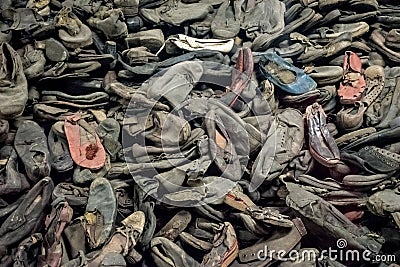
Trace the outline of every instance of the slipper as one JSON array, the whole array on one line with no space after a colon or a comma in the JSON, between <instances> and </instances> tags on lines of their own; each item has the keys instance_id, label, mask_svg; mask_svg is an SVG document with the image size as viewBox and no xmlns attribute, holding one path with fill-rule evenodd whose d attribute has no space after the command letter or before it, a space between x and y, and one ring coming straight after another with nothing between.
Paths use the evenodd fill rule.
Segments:
<instances>
[{"instance_id":1,"label":"slipper","mask_svg":"<svg viewBox=\"0 0 400 267\"><path fill-rule=\"evenodd\" d=\"M106 153L97 134L93 128L77 114L70 116L66 117L64 124L64 130L67 138L71 156L74 162L79 166L93 170L97 170L103 167L105 163Z\"/></svg>"}]
</instances>

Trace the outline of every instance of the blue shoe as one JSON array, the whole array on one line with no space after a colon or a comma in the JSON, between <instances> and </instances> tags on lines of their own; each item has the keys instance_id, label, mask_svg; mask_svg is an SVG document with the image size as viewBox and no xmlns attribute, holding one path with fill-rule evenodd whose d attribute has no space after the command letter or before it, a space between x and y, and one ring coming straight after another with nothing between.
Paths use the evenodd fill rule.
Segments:
<instances>
[{"instance_id":1,"label":"blue shoe","mask_svg":"<svg viewBox=\"0 0 400 267\"><path fill-rule=\"evenodd\" d=\"M275 53L273 52L263 54L259 61L259 66L261 74L267 79L279 87L284 91L288 93L297 95L305 93L315 89L317 85L315 81L310 77L302 70L294 66L286 61Z\"/></svg>"}]
</instances>

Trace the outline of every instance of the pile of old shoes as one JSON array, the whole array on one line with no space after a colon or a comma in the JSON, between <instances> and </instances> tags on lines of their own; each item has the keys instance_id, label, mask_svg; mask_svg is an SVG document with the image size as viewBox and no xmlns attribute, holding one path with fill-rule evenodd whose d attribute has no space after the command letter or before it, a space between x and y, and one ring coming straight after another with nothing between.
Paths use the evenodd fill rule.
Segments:
<instances>
[{"instance_id":1,"label":"pile of old shoes","mask_svg":"<svg viewBox=\"0 0 400 267\"><path fill-rule=\"evenodd\" d=\"M330 266L365 266L394 267L400 264L400 70L400 1L369 0L61 0L0 1L0 266L147 266L151 267ZM386 260L378 263L365 258L349 259L349 252L369 255L371 260L384 255ZM338 251L337 255L327 255L326 251Z\"/></svg>"}]
</instances>

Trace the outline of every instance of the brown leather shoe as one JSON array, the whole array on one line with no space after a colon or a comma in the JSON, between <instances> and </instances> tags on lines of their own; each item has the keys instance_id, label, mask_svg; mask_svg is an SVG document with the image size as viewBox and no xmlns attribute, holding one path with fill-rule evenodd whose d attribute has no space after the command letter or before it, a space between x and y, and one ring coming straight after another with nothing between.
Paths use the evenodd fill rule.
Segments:
<instances>
[{"instance_id":1,"label":"brown leather shoe","mask_svg":"<svg viewBox=\"0 0 400 267\"><path fill-rule=\"evenodd\" d=\"M309 134L309 147L310 151L314 158L324 166L331 167L339 163L340 159L340 152L336 144L327 127L326 120L326 115L322 108L318 103L314 103L314 104L307 107L306 111L306 115Z\"/></svg>"}]
</instances>

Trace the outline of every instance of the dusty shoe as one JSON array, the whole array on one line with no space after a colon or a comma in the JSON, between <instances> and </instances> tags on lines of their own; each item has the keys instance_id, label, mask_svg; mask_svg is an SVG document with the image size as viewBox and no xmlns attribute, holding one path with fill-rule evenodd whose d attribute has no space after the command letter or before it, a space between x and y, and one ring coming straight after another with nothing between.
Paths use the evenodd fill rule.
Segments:
<instances>
[{"instance_id":1,"label":"dusty shoe","mask_svg":"<svg viewBox=\"0 0 400 267\"><path fill-rule=\"evenodd\" d=\"M28 87L26 78L24 72L23 64L21 59L17 52L7 43L0 43L0 59L1 63L0 74L0 97L2 100L2 105L0 105L0 118L5 119L13 119L19 116L23 113L28 97Z\"/></svg>"},{"instance_id":2,"label":"dusty shoe","mask_svg":"<svg viewBox=\"0 0 400 267\"><path fill-rule=\"evenodd\" d=\"M16 152L12 146L5 146L0 149L0 156L1 160L0 169L1 170L0 175L0 195L14 194L19 192L24 191L30 187L29 183L26 176L22 173L19 172L18 163L18 157Z\"/></svg>"},{"instance_id":3,"label":"dusty shoe","mask_svg":"<svg viewBox=\"0 0 400 267\"><path fill-rule=\"evenodd\" d=\"M163 46L165 41L163 32L159 29L152 29L150 30L142 31L134 33L130 33L125 39L126 45L131 48L132 47L139 47L143 46L147 48L153 53L157 53Z\"/></svg>"},{"instance_id":4,"label":"dusty shoe","mask_svg":"<svg viewBox=\"0 0 400 267\"><path fill-rule=\"evenodd\" d=\"M69 48L81 48L92 44L93 40L92 39L92 34L90 28L81 22L78 18L72 11L72 9L68 7L63 7L65 8L61 9L55 18L56 27L60 28L58 32L59 37L64 45Z\"/></svg>"},{"instance_id":5,"label":"dusty shoe","mask_svg":"<svg viewBox=\"0 0 400 267\"><path fill-rule=\"evenodd\" d=\"M159 57L149 51L146 47L137 47L135 48L131 48L123 51L122 54L126 59L126 61L129 65L133 66L134 65L140 65L148 63L155 62L159 61Z\"/></svg>"},{"instance_id":6,"label":"dusty shoe","mask_svg":"<svg viewBox=\"0 0 400 267\"><path fill-rule=\"evenodd\" d=\"M209 267L217 266L226 267L230 265L234 261L237 256L239 251L238 247L238 243L235 232L233 227L230 222L226 222L220 225L222 227L216 233L213 243L214 247L212 249L208 254L204 256L203 260L200 266L211 266Z\"/></svg>"},{"instance_id":7,"label":"dusty shoe","mask_svg":"<svg viewBox=\"0 0 400 267\"><path fill-rule=\"evenodd\" d=\"M111 235L115 222L117 207L116 197L113 189L110 183L104 178L97 178L92 183L90 187L90 191L85 213L82 219L82 224L85 229L87 239L91 248L97 248L107 242Z\"/></svg>"},{"instance_id":8,"label":"dusty shoe","mask_svg":"<svg viewBox=\"0 0 400 267\"><path fill-rule=\"evenodd\" d=\"M124 15L121 9L111 9L103 8L105 9L100 8L100 9L93 17L89 18L88 23L90 26L95 28L102 32L109 40L115 40L123 38L127 36L128 32L127 26L124 20Z\"/></svg>"},{"instance_id":9,"label":"dusty shoe","mask_svg":"<svg viewBox=\"0 0 400 267\"><path fill-rule=\"evenodd\" d=\"M68 202L71 207L75 210L84 210L87 203L87 201L89 193L89 188L81 187L76 186L71 183L59 183L55 188L52 194L52 199L54 200L58 198L65 198Z\"/></svg>"},{"instance_id":10,"label":"dusty shoe","mask_svg":"<svg viewBox=\"0 0 400 267\"><path fill-rule=\"evenodd\" d=\"M176 26L180 26L183 22L195 20L199 20L204 19L207 15L212 9L211 5L203 3L196 3L186 4L182 2L175 2L171 1L166 4L154 9L150 9L144 8L140 9L140 13L144 19L150 22L158 25L163 22Z\"/></svg>"},{"instance_id":11,"label":"dusty shoe","mask_svg":"<svg viewBox=\"0 0 400 267\"><path fill-rule=\"evenodd\" d=\"M58 172L65 172L71 170L73 167L73 161L70 154L67 141L63 127L63 122L56 122L52 127L49 133L48 138L48 143L50 155L50 162L53 169Z\"/></svg>"},{"instance_id":12,"label":"dusty shoe","mask_svg":"<svg viewBox=\"0 0 400 267\"><path fill-rule=\"evenodd\" d=\"M15 138L14 143L15 148L24 165L29 179L35 182L42 178L50 175L51 168L48 148L47 139L42 128L35 122L31 121L24 121L19 127L16 134Z\"/></svg>"},{"instance_id":13,"label":"dusty shoe","mask_svg":"<svg viewBox=\"0 0 400 267\"><path fill-rule=\"evenodd\" d=\"M326 166L330 167L339 163L340 157L340 152L335 141L329 132L326 123L326 115L322 108L318 103L314 103L314 104L307 107L306 111L306 115L309 134L309 148L311 153L317 161Z\"/></svg>"},{"instance_id":14,"label":"dusty shoe","mask_svg":"<svg viewBox=\"0 0 400 267\"><path fill-rule=\"evenodd\" d=\"M91 253L91 257L87 260L87 266L90 267L105 266L107 259L110 255L110 253L114 253L119 254L124 257L133 264L139 260L141 256L134 248L138 241L143 231L144 226L146 221L145 214L141 211L136 211L123 220L121 226L115 229L115 232L109 242L101 249L95 253Z\"/></svg>"},{"instance_id":15,"label":"dusty shoe","mask_svg":"<svg viewBox=\"0 0 400 267\"><path fill-rule=\"evenodd\" d=\"M213 20L211 24L211 29L214 37L223 39L234 38L238 34L240 29L240 25L241 9L239 1L225 1L218 9L216 15Z\"/></svg>"},{"instance_id":16,"label":"dusty shoe","mask_svg":"<svg viewBox=\"0 0 400 267\"><path fill-rule=\"evenodd\" d=\"M115 0L114 3L114 4L117 8L121 8L123 13L126 18L136 16L138 13L139 0L133 0L135 1L127 0Z\"/></svg>"},{"instance_id":17,"label":"dusty shoe","mask_svg":"<svg viewBox=\"0 0 400 267\"><path fill-rule=\"evenodd\" d=\"M385 149L374 146L365 146L356 153L356 155L365 160L365 164L373 170L379 173L389 173L397 171L400 167L400 155Z\"/></svg>"},{"instance_id":18,"label":"dusty shoe","mask_svg":"<svg viewBox=\"0 0 400 267\"><path fill-rule=\"evenodd\" d=\"M263 260L264 263L268 265L268 264L273 262L283 255L277 255L277 251L283 251L286 253L290 253L290 251L294 250L301 240L303 236L307 235L307 231L303 223L300 218L296 218L292 220L293 226L285 231L280 230L275 232L270 238L263 240L251 246L244 248L239 251L239 259L238 261L242 264L249 264L250 266L257 261Z\"/></svg>"},{"instance_id":19,"label":"dusty shoe","mask_svg":"<svg viewBox=\"0 0 400 267\"><path fill-rule=\"evenodd\" d=\"M54 186L52 180L48 177L46 177L37 182L36 184L27 194L16 210L4 221L0 228L0 246L11 246L19 242L26 237L38 231L42 226L45 215L44 211L49 202Z\"/></svg>"},{"instance_id":20,"label":"dusty shoe","mask_svg":"<svg viewBox=\"0 0 400 267\"><path fill-rule=\"evenodd\" d=\"M253 165L251 173L251 183L254 188L264 183L270 183L273 179L277 178L293 158L298 155L302 148L304 143L304 122L302 114L296 109L287 108L279 113L277 116L277 122L272 125L268 133L268 137L263 146Z\"/></svg>"},{"instance_id":21,"label":"dusty shoe","mask_svg":"<svg viewBox=\"0 0 400 267\"><path fill-rule=\"evenodd\" d=\"M284 16L286 9L285 4L276 0L267 2L261 1L248 4L241 14L240 28L246 31L246 36L251 39L253 39L257 36L263 34L271 38L277 37L283 30L285 25Z\"/></svg>"},{"instance_id":22,"label":"dusty shoe","mask_svg":"<svg viewBox=\"0 0 400 267\"><path fill-rule=\"evenodd\" d=\"M31 79L39 76L44 72L44 68L46 63L46 59L42 50L36 49L31 45L26 45L21 56L22 60L23 60L24 70L27 79Z\"/></svg>"},{"instance_id":23,"label":"dusty shoe","mask_svg":"<svg viewBox=\"0 0 400 267\"><path fill-rule=\"evenodd\" d=\"M115 119L110 118L106 118L106 119L100 122L99 125L96 130L97 134L98 134L102 141L103 146L110 156L111 161L115 161L119 155L122 149L122 146L119 141L120 131L121 126L120 125Z\"/></svg>"},{"instance_id":24,"label":"dusty shoe","mask_svg":"<svg viewBox=\"0 0 400 267\"><path fill-rule=\"evenodd\" d=\"M334 84L342 79L343 75L343 68L339 66L322 66L320 67L312 67L307 69L306 72L311 78L315 80L317 84L321 86L324 85L329 85Z\"/></svg>"},{"instance_id":25,"label":"dusty shoe","mask_svg":"<svg viewBox=\"0 0 400 267\"><path fill-rule=\"evenodd\" d=\"M369 230L364 227L362 228L354 224L332 205L318 196L305 190L298 184L286 182L286 187L289 192L286 198L287 205L293 209L298 214L300 214L306 228L309 229L309 233L322 241L321 244L327 247L336 243L337 238L344 238L347 242L347 248L357 249L363 251L367 249L374 253L379 253L383 242L382 238L380 236L371 234Z\"/></svg>"},{"instance_id":26,"label":"dusty shoe","mask_svg":"<svg viewBox=\"0 0 400 267\"><path fill-rule=\"evenodd\" d=\"M50 15L50 8L49 6L50 0L29 0L26 6L28 8L30 8L36 11L39 15L43 16L47 16Z\"/></svg>"},{"instance_id":27,"label":"dusty shoe","mask_svg":"<svg viewBox=\"0 0 400 267\"><path fill-rule=\"evenodd\" d=\"M156 235L155 233L155 237L160 236L167 238L173 242L188 225L190 222L192 217L190 213L190 212L183 210L177 213Z\"/></svg>"},{"instance_id":28,"label":"dusty shoe","mask_svg":"<svg viewBox=\"0 0 400 267\"><path fill-rule=\"evenodd\" d=\"M311 46L307 47L303 53L299 56L298 61L302 63L309 63L320 60L326 60L326 58L330 58L338 54L343 52L345 49L349 48L352 44L351 33L343 33L324 46Z\"/></svg>"},{"instance_id":29,"label":"dusty shoe","mask_svg":"<svg viewBox=\"0 0 400 267\"><path fill-rule=\"evenodd\" d=\"M151 240L151 256L154 262L157 267L175 267L179 266L186 267L198 267L201 265L189 255L180 247L168 239L163 237L156 237Z\"/></svg>"}]
</instances>

